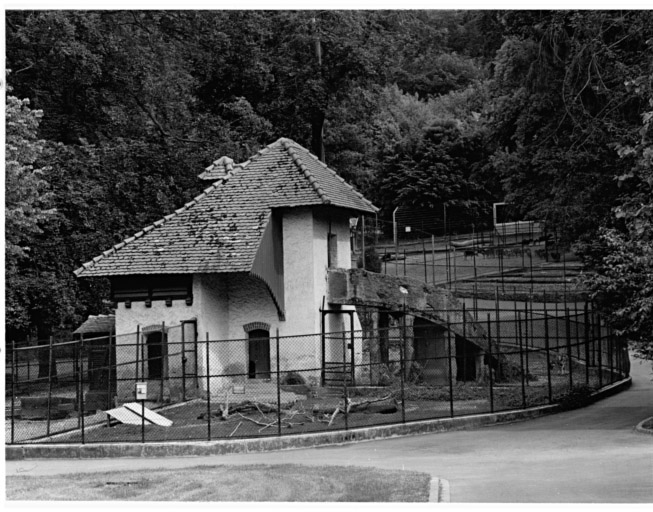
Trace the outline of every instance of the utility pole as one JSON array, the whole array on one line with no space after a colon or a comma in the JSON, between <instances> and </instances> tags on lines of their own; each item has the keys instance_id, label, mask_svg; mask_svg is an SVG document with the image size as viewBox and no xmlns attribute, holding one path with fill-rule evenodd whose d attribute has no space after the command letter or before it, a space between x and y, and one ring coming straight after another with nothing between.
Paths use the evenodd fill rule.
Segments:
<instances>
[{"instance_id":1,"label":"utility pole","mask_svg":"<svg viewBox=\"0 0 653 512\"><path fill-rule=\"evenodd\" d=\"M324 136L324 128L325 114L324 109L320 106L316 106L313 110L311 118L312 132L312 149L319 160L325 163ZM321 75L322 61L322 53L321 42L318 29L317 18L314 16L311 20L313 26L314 36L314 49L318 67Z\"/></svg>"}]
</instances>

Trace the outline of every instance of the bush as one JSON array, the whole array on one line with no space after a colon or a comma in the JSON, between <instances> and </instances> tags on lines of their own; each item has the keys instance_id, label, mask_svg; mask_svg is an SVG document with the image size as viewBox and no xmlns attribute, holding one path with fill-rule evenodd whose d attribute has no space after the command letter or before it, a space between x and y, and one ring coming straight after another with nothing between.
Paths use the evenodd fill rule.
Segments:
<instances>
[{"instance_id":1,"label":"bush","mask_svg":"<svg viewBox=\"0 0 653 512\"><path fill-rule=\"evenodd\" d=\"M288 372L281 378L281 385L306 385L306 379L298 373L294 372Z\"/></svg>"},{"instance_id":2,"label":"bush","mask_svg":"<svg viewBox=\"0 0 653 512\"><path fill-rule=\"evenodd\" d=\"M373 246L365 249L365 270L372 272L380 273L382 268L381 260ZM357 263L357 268L363 268L363 261L362 256L359 256Z\"/></svg>"},{"instance_id":3,"label":"bush","mask_svg":"<svg viewBox=\"0 0 653 512\"><path fill-rule=\"evenodd\" d=\"M557 401L559 402L561 410L570 410L587 406L593 402L593 398L592 395L593 389L585 385L581 385L577 386L574 386L570 392L559 397Z\"/></svg>"}]
</instances>

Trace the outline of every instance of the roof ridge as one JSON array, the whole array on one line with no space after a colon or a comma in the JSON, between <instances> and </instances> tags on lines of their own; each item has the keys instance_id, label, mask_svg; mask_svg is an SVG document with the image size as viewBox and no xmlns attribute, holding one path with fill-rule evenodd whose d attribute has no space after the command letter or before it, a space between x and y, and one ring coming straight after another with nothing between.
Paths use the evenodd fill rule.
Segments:
<instances>
[{"instance_id":1,"label":"roof ridge","mask_svg":"<svg viewBox=\"0 0 653 512\"><path fill-rule=\"evenodd\" d=\"M129 237L105 251L100 255L85 263L80 267L72 272L77 276L85 270L91 268L98 262L121 249L136 239L140 238L150 231L160 227L173 218L186 211L195 205L209 194L213 192L220 184L224 184L232 175L229 173L216 181L203 191L197 196L180 208L147 226L140 231Z\"/></svg>"},{"instance_id":2,"label":"roof ridge","mask_svg":"<svg viewBox=\"0 0 653 512\"><path fill-rule=\"evenodd\" d=\"M327 166L327 164L322 161L315 155L309 151L308 154L327 170L335 177L338 179L347 187L358 197L369 205L374 207L373 203L363 196L363 194L358 191L350 184L343 178L337 174L334 170Z\"/></svg>"},{"instance_id":3,"label":"roof ridge","mask_svg":"<svg viewBox=\"0 0 653 512\"><path fill-rule=\"evenodd\" d=\"M292 147L290 143L294 143L295 142L289 139L282 138L278 141L288 153L297 167L301 170L308 181L320 198L323 204L331 204L331 200L320 186L317 180L299 157L296 152L295 148ZM306 151L310 154L310 152Z\"/></svg>"}]
</instances>

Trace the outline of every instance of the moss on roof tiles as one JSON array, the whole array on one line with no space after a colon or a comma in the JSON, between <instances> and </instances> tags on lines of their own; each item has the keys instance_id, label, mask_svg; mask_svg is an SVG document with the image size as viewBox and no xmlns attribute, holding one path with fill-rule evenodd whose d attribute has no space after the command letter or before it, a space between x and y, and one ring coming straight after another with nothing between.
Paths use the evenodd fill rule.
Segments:
<instances>
[{"instance_id":1,"label":"moss on roof tiles","mask_svg":"<svg viewBox=\"0 0 653 512\"><path fill-rule=\"evenodd\" d=\"M331 205L359 212L374 213L376 208L335 173L304 148L290 139L282 138L263 149L244 163L233 166L214 183L193 200L113 247L75 271L77 277L87 277L136 274L216 272L241 272L250 270L272 208L285 207ZM213 163L217 167L226 161L221 159Z\"/></svg>"}]
</instances>

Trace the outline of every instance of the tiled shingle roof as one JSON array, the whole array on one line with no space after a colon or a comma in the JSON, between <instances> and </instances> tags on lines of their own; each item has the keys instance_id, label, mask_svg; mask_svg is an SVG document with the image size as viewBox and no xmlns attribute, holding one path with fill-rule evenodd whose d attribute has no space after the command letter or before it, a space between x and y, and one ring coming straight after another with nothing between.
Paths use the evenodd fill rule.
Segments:
<instances>
[{"instance_id":1,"label":"tiled shingle roof","mask_svg":"<svg viewBox=\"0 0 653 512\"><path fill-rule=\"evenodd\" d=\"M210 166L206 168L204 172L199 175L199 179L207 181L215 181L232 172L234 167L234 161L228 157L224 156L213 162Z\"/></svg>"},{"instance_id":2,"label":"tiled shingle roof","mask_svg":"<svg viewBox=\"0 0 653 512\"><path fill-rule=\"evenodd\" d=\"M76 330L72 334L97 333L107 333L115 331L115 315L90 315L86 321Z\"/></svg>"},{"instance_id":3,"label":"tiled shingle roof","mask_svg":"<svg viewBox=\"0 0 653 512\"><path fill-rule=\"evenodd\" d=\"M213 164L219 169L221 178L193 200L174 212L98 256L75 271L78 277L110 276L114 275L242 272L250 271L260 240L268 221L272 208L320 205L329 205L363 213L374 213L377 209L316 157L292 140L282 138L263 149L247 161L233 166L231 172L223 173L229 169L222 158Z\"/></svg>"}]
</instances>

